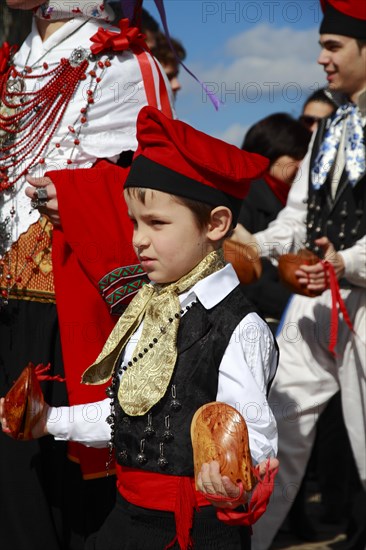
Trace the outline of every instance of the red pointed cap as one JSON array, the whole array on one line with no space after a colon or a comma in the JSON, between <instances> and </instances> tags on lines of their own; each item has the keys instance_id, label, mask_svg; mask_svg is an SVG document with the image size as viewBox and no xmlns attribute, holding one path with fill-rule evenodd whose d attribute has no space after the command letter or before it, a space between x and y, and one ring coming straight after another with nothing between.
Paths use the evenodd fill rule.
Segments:
<instances>
[{"instance_id":1,"label":"red pointed cap","mask_svg":"<svg viewBox=\"0 0 366 550\"><path fill-rule=\"evenodd\" d=\"M357 39L366 39L366 2L363 0L320 0L322 9L324 13L324 17L320 27L320 34L336 34L351 37Z\"/></svg>"},{"instance_id":2,"label":"red pointed cap","mask_svg":"<svg viewBox=\"0 0 366 550\"><path fill-rule=\"evenodd\" d=\"M137 121L137 134L138 146L125 187L140 187L154 189L217 206L223 205L231 209L234 220L237 218L242 200L248 192L251 181L260 177L268 167L269 161L260 155L249 153L197 130L183 122L168 118L160 111L155 108L147 106L140 110Z\"/></svg>"}]
</instances>

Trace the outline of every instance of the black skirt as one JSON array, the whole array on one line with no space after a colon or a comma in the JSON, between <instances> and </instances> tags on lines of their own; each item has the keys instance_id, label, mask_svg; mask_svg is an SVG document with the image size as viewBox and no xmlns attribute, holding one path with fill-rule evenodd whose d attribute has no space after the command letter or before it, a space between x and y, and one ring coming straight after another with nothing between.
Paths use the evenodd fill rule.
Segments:
<instances>
[{"instance_id":1,"label":"black skirt","mask_svg":"<svg viewBox=\"0 0 366 550\"><path fill-rule=\"evenodd\" d=\"M66 456L66 444L62 442L55 442L51 436L29 442L15 441L0 433L0 531L1 545L5 548L15 548L19 550L58 550L62 548L63 531L62 502L64 498L62 483L62 474L65 470ZM10 300L8 305L0 313L0 396L5 395L28 362L52 364L50 375L63 374L61 350L55 305L16 300ZM47 402L56 405L67 405L66 383L46 382L41 384Z\"/></svg>"},{"instance_id":2,"label":"black skirt","mask_svg":"<svg viewBox=\"0 0 366 550\"><path fill-rule=\"evenodd\" d=\"M142 508L129 503L118 494L116 506L107 519L98 534L89 537L84 550L163 550L174 539L176 532L174 514L170 512L164 512ZM194 550L250 550L250 533L248 528L244 527L229 526L220 521L216 517L215 509L211 506L207 506L194 513L192 536L194 544ZM180 550L177 542L172 550Z\"/></svg>"},{"instance_id":3,"label":"black skirt","mask_svg":"<svg viewBox=\"0 0 366 550\"><path fill-rule=\"evenodd\" d=\"M67 442L56 441L50 436L31 441L15 441L0 431L0 547L5 550L82 550L87 535L98 530L114 505L115 497L115 477L83 481L79 465L67 460ZM0 313L0 397L5 395L28 362L51 364L51 371L47 374L64 376L56 305L17 300L10 300L8 305ZM46 402L54 406L68 405L66 383L47 381L41 383Z\"/></svg>"}]
</instances>

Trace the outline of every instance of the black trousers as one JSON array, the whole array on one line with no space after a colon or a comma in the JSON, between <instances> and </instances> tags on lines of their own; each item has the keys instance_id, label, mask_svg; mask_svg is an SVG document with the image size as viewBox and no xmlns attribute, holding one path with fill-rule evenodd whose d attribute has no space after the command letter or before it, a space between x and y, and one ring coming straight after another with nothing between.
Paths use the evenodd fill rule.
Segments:
<instances>
[{"instance_id":1,"label":"black trousers","mask_svg":"<svg viewBox=\"0 0 366 550\"><path fill-rule=\"evenodd\" d=\"M174 539L176 532L174 514L170 512L165 512L150 510L132 505L125 500L118 494L116 505L104 524L98 534L91 536L86 543L85 550L163 550ZM194 544L194 550L250 550L251 545L249 528L244 527L235 527L226 525L217 519L213 506L207 506L194 513L192 536ZM177 542L173 548L179 550Z\"/></svg>"}]
</instances>

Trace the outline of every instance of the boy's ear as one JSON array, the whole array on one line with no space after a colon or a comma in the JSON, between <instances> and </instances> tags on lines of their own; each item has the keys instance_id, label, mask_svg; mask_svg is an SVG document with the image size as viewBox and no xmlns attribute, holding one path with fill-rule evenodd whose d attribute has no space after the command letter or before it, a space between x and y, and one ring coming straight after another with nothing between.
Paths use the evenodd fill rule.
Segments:
<instances>
[{"instance_id":1,"label":"boy's ear","mask_svg":"<svg viewBox=\"0 0 366 550\"><path fill-rule=\"evenodd\" d=\"M224 238L232 227L232 213L228 207L222 206L218 206L211 211L210 220L208 227L207 237L213 241L218 241Z\"/></svg>"}]
</instances>

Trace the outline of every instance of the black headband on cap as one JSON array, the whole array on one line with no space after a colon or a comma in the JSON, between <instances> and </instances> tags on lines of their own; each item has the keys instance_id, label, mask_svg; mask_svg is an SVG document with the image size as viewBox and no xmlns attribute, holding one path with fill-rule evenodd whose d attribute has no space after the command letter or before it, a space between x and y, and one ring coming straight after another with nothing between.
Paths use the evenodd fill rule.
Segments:
<instances>
[{"instance_id":1,"label":"black headband on cap","mask_svg":"<svg viewBox=\"0 0 366 550\"><path fill-rule=\"evenodd\" d=\"M349 37L357 39L366 39L366 21L362 19L356 18L343 13L337 10L331 5L327 4L325 10L323 19L319 30L320 34L335 34Z\"/></svg>"},{"instance_id":2,"label":"black headband on cap","mask_svg":"<svg viewBox=\"0 0 366 550\"><path fill-rule=\"evenodd\" d=\"M233 218L233 225L236 225L243 199L234 197L215 188L208 186L149 159L140 154L133 162L128 176L124 185L125 189L131 187L148 188L183 197L212 205L213 209L216 206L225 206L231 210Z\"/></svg>"}]
</instances>

